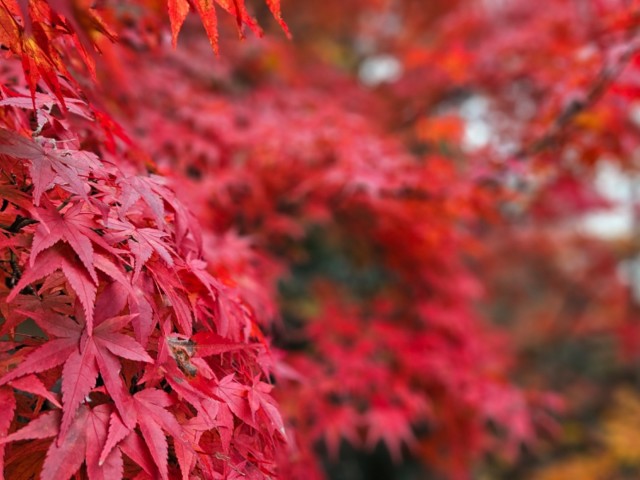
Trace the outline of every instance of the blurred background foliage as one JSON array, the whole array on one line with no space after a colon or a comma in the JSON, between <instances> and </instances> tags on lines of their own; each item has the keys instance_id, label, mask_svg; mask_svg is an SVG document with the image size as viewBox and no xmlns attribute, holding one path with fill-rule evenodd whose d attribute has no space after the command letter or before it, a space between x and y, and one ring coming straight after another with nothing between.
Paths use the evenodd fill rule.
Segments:
<instances>
[{"instance_id":1,"label":"blurred background foliage","mask_svg":"<svg viewBox=\"0 0 640 480\"><path fill-rule=\"evenodd\" d=\"M145 8L118 10L125 49L104 41L101 81L105 103L150 156L150 169L165 174L205 227L208 260L214 273L241 291L283 359L275 392L296 439L283 478L362 480L457 479L631 479L640 477L640 327L639 214L636 192L640 150L640 43L640 2L633 0L334 0L311 2L283 0L281 8L294 40L287 40L265 6L251 5L267 36L237 42L233 17L221 22L220 58L215 59L198 20L189 18L175 51L168 51L169 37L157 24L164 2L142 2Z\"/></svg>"},{"instance_id":2,"label":"blurred background foliage","mask_svg":"<svg viewBox=\"0 0 640 480\"><path fill-rule=\"evenodd\" d=\"M435 411L411 425L417 444L403 448L399 464L381 444L368 450L354 447L347 426L338 427L338 448L321 441L314 444L329 478L346 480L451 478L563 480L630 479L639 477L640 399L638 305L638 212L635 200L638 149L640 57L636 54L640 9L638 2L552 0L543 5L522 0L469 0L424 2L415 0L327 0L319 3L283 1L283 12L293 35L293 42L282 41L265 8L255 11L269 32L265 39L239 45L223 42L222 75L206 81L224 97L246 99L249 111L266 99L256 92L275 94L284 113L274 117L285 137L255 147L241 138L231 146L250 159L258 152L282 161L283 154L312 161L317 175L350 162L381 135L393 145L374 150L372 164L386 172L404 163L386 167L380 153L390 147L394 158L408 154L417 162L403 191L396 189L390 177L364 178L357 188L387 189L392 200L354 201L342 192L308 200L324 188L273 207L288 220L269 226L258 216L247 218L249 200L241 196L244 209L214 203L218 211L236 212L214 220L219 226L238 225L292 268L278 284L283 326L275 334L275 344L293 353L318 348L313 326L321 320L321 331L359 325L354 335L365 338L373 316L386 305L412 312L419 299L438 294L444 303L424 307L426 320L456 338L468 327L467 317L479 315L499 336L477 337L490 350L505 353L509 379L529 394L530 416L536 427L523 426L522 436L511 440L499 421L480 420L482 427L493 431L494 440L486 442L459 410L447 421L435 388L427 386ZM267 197L291 191L297 179L270 179L264 170L260 180L271 192ZM363 121L363 126L348 131L337 115L323 113L328 106ZM503 396L486 397L486 412L513 408ZM280 400L291 413L319 390ZM316 387L340 367L334 365L329 372L311 374ZM363 145L342 144L339 135L358 135ZM497 360L482 354L471 361L489 364ZM314 132L302 143L293 137L308 130ZM291 99L306 88L312 97ZM449 422L444 432L437 425Z\"/></svg>"}]
</instances>

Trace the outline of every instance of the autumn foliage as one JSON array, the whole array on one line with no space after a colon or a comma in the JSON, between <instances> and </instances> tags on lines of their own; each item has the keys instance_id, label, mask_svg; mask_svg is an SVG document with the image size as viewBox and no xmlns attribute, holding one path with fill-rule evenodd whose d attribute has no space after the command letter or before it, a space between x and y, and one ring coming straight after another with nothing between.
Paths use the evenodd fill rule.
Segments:
<instances>
[{"instance_id":1,"label":"autumn foliage","mask_svg":"<svg viewBox=\"0 0 640 480\"><path fill-rule=\"evenodd\" d=\"M593 186L600 165L605 161L626 173L636 168L638 126L629 106L638 93L637 30L640 8L635 2L554 0L545 10L528 1L395 2L352 0L297 3L264 2L185 0L89 3L82 0L0 0L0 268L0 465L5 479L250 479L345 478L355 467L357 478L512 478L535 469L540 479L576 467L551 449L563 439L562 418L580 420L611 403L636 416L639 402L628 387L611 399L614 382L624 383L640 345L634 298L617 273L621 261L635 257L637 242L606 242L575 227L586 214L612 206ZM640 457L623 448L626 431L614 410L598 468L609 474ZM609 365L607 381L589 370L596 363ZM603 362L588 355L596 350L613 358ZM590 342L604 337L611 342L595 349ZM595 448L584 439L575 450ZM540 461L560 465L537 469Z\"/></svg>"},{"instance_id":2,"label":"autumn foliage","mask_svg":"<svg viewBox=\"0 0 640 480\"><path fill-rule=\"evenodd\" d=\"M90 479L142 476L157 478L203 476L207 478L232 477L234 472L256 476L273 476L274 460L286 437L282 418L270 394L271 386L267 381L271 362L266 345L255 337L255 318L234 287L206 270L199 227L187 210L159 176L150 174L141 156L112 118L79 98L83 91L66 69L67 55L74 52L90 74L96 53L91 35L100 32L111 38L96 11L71 11L79 5L2 4L3 44L9 47L3 67L3 109L1 137L3 212L3 259L8 275L3 289L2 420L5 478L27 478L41 470L41 478L69 478L81 469ZM201 12L210 29L215 17L204 6ZM29 90L21 89L22 68ZM40 80L51 93L37 91ZM21 328L27 319L35 325L27 330ZM189 7L183 2L172 2L174 8ZM27 445L14 443L31 439Z\"/></svg>"}]
</instances>

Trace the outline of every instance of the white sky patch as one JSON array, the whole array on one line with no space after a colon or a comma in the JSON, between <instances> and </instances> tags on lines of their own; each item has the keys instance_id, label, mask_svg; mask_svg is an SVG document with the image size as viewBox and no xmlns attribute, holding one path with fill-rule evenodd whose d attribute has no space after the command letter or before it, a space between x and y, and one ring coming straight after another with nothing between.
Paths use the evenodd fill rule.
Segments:
<instances>
[{"instance_id":1,"label":"white sky patch","mask_svg":"<svg viewBox=\"0 0 640 480\"><path fill-rule=\"evenodd\" d=\"M606 199L616 204L613 208L586 215L583 221L583 227L588 233L605 238L613 238L627 236L632 233L634 212L634 179L610 162L601 162L598 168L595 183L597 191Z\"/></svg>"},{"instance_id":2,"label":"white sky patch","mask_svg":"<svg viewBox=\"0 0 640 480\"><path fill-rule=\"evenodd\" d=\"M396 81L402 76L403 70L401 62L395 56L384 54L369 56L362 62L359 68L358 75L360 80L364 85L371 86L375 86L384 83L388 83Z\"/></svg>"},{"instance_id":3,"label":"white sky patch","mask_svg":"<svg viewBox=\"0 0 640 480\"><path fill-rule=\"evenodd\" d=\"M484 147L489 143L491 136L491 128L489 123L486 118L489 110L489 103L487 99L480 95L474 95L465 100L460 107L460 114L465 121L465 128L463 140L463 149L470 151Z\"/></svg>"}]
</instances>

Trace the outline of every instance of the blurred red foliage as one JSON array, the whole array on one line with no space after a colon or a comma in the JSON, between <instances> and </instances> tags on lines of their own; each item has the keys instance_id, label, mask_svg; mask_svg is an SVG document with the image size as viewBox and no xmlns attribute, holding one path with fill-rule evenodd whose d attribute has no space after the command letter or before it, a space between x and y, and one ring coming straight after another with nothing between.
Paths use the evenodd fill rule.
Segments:
<instances>
[{"instance_id":1,"label":"blurred red foliage","mask_svg":"<svg viewBox=\"0 0 640 480\"><path fill-rule=\"evenodd\" d=\"M5 49L0 70L1 262L6 282L1 287L0 397L7 407L0 416L0 450L5 478L323 478L348 449L387 452L391 461L419 460L421 473L468 479L479 469L515 476L531 453L560 432L556 416L566 409L574 415L608 395L594 379L590 399L579 398L586 380L549 346L611 338L616 368L634 357L635 301L617 273L621 259L635 256L634 242L611 244L579 231L583 216L613 206L593 185L604 160L624 172L635 171L638 127L633 111L638 79L637 31L640 12L638 2L553 0L547 9L523 0L447 2L332 0L301 5L283 1L285 24L277 2L174 0L163 2L30 1L0 2L0 43ZM227 42L227 30L262 32L274 20L279 29L259 41ZM202 33L188 10L197 12L207 36ZM218 26L217 8L232 14Z\"/></svg>"}]
</instances>

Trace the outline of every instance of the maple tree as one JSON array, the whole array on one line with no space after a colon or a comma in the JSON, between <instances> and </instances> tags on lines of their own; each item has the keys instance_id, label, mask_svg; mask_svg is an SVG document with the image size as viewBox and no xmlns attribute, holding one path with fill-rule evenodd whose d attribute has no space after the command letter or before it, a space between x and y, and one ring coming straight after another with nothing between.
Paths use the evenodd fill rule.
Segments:
<instances>
[{"instance_id":1,"label":"maple tree","mask_svg":"<svg viewBox=\"0 0 640 480\"><path fill-rule=\"evenodd\" d=\"M621 258L635 253L576 232L570 225L583 215L607 206L592 184L603 157L632 172L637 130L627 103L636 96L638 6L635 2L554 0L548 10L521 0L498 6L475 0L440 2L347 0L285 5L284 21L279 0L263 2L187 0L116 2L9 0L0 2L0 216L1 242L0 327L0 461L4 478L326 478L349 450L386 452L393 465L411 459L420 473L468 479L476 468L507 476L522 467L522 449L534 450L558 432L557 414L585 410L559 373L569 369L559 360L552 374L531 365L531 356L555 362L549 343L589 342L593 337L610 336L622 345L613 351L634 357L634 303L615 273ZM478 146L467 141L471 121L463 115L473 102L485 105L483 125L491 134ZM279 30L257 41L232 42L218 29L261 34L272 18ZM365 67L386 62L402 69L375 86ZM623 452L602 459L607 473ZM392 471L365 471L361 475L393 475Z\"/></svg>"},{"instance_id":2,"label":"maple tree","mask_svg":"<svg viewBox=\"0 0 640 480\"><path fill-rule=\"evenodd\" d=\"M14 460L3 464L5 478L28 478L41 468L41 478L69 478L81 470L90 478L145 476L152 478L199 475L230 478L234 472L266 476L273 472L275 455L286 436L282 419L269 394L270 356L265 344L251 339L255 319L233 287L206 271L199 230L190 213L158 176L151 174L133 144L110 116L85 100L88 94L65 67L76 54L84 70L95 76L96 32L108 41L114 38L97 11L66 2L3 3L0 9L3 32L0 42L8 48L2 68L3 105L0 150L2 165L3 264L8 275L2 288L3 338L3 453ZM215 48L215 14L211 3L195 3ZM190 6L185 2L169 2L174 35ZM243 23L258 28L242 8L219 2ZM18 70L22 68L28 89L22 89ZM42 459L43 440L52 438ZM26 318L35 325L24 330ZM277 3L269 3L278 17ZM25 446L13 442L35 440Z\"/></svg>"}]
</instances>

